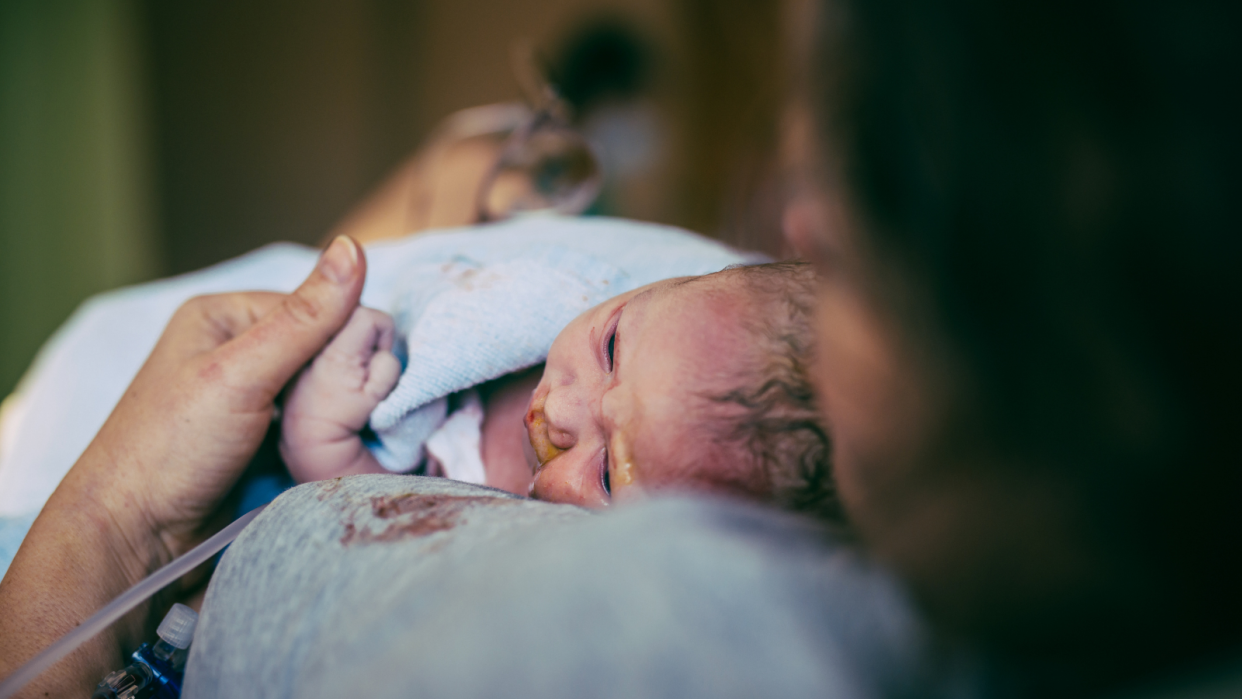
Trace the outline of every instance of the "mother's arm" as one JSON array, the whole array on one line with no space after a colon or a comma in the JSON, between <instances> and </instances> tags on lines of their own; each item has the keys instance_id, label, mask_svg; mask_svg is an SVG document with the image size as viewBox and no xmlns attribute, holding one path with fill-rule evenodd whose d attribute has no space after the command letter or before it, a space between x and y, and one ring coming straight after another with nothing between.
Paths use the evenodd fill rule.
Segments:
<instances>
[{"instance_id":1,"label":"mother's arm","mask_svg":"<svg viewBox=\"0 0 1242 699\"><path fill-rule=\"evenodd\" d=\"M48 501L0 585L0 677L5 676L133 584L205 538L212 517L258 447L270 423L276 394L345 322L357 304L367 268L358 244L342 237L330 246L309 278L293 294L247 293L203 297L190 301L176 313L150 357L102 429ZM43 675L25 690L25 696L87 696L106 672L121 665L121 649L134 647L152 631L144 626L150 611L143 605Z\"/></svg>"},{"instance_id":2,"label":"mother's arm","mask_svg":"<svg viewBox=\"0 0 1242 699\"><path fill-rule=\"evenodd\" d=\"M399 238L425 230L471 225L478 222L478 194L480 186L498 156L502 143L497 136L479 135L463 137L442 126L441 132L435 135L421 148L402 162L375 188L340 220L329 234L328 239L345 234L363 244Z\"/></svg>"}]
</instances>

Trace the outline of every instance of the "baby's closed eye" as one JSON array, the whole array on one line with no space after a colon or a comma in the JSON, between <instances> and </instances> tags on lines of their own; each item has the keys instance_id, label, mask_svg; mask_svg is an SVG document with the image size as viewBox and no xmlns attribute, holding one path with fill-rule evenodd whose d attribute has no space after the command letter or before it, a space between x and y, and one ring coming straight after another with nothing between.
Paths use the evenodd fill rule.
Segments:
<instances>
[{"instance_id":1,"label":"baby's closed eye","mask_svg":"<svg viewBox=\"0 0 1242 699\"><path fill-rule=\"evenodd\" d=\"M610 321L604 334L603 352L604 360L604 367L606 372L611 372L615 369L616 347L621 314L619 310Z\"/></svg>"}]
</instances>

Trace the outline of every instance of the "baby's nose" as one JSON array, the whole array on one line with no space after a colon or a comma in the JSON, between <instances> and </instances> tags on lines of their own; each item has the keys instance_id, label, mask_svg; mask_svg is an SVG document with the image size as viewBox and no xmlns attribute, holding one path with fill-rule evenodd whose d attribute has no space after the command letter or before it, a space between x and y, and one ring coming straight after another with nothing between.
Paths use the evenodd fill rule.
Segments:
<instances>
[{"instance_id":1,"label":"baby's nose","mask_svg":"<svg viewBox=\"0 0 1242 699\"><path fill-rule=\"evenodd\" d=\"M549 442L559 449L566 450L572 448L576 443L585 406L574 394L571 388L563 387L549 392L544 405Z\"/></svg>"}]
</instances>

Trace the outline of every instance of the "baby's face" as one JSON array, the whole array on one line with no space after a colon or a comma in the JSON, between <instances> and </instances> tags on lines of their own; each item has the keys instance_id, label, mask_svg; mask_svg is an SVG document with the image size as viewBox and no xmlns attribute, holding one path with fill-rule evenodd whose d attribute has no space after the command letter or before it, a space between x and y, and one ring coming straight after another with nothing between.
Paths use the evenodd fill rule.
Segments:
<instances>
[{"instance_id":1,"label":"baby's face","mask_svg":"<svg viewBox=\"0 0 1242 699\"><path fill-rule=\"evenodd\" d=\"M723 392L751 350L740 321L748 307L745 297L729 285L729 275L700 278L686 278L656 283L617 297L583 313L561 332L550 350L543 376L531 399L525 420L531 448L527 456L535 472L532 494L541 499L599 508L646 492L666 488L709 489L729 481L740 459L713 441L703 425L704 396Z\"/></svg>"}]
</instances>

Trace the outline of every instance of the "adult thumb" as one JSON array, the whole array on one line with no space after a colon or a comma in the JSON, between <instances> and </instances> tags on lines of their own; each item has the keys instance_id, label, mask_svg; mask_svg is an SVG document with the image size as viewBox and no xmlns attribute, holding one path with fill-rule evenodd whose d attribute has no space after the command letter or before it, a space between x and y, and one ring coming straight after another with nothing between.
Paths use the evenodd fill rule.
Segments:
<instances>
[{"instance_id":1,"label":"adult thumb","mask_svg":"<svg viewBox=\"0 0 1242 699\"><path fill-rule=\"evenodd\" d=\"M229 374L228 384L259 390L268 401L342 328L358 305L366 273L366 259L361 247L349 237L341 236L333 241L321 256L316 267L300 287L290 294L246 331L221 347L218 365Z\"/></svg>"}]
</instances>

